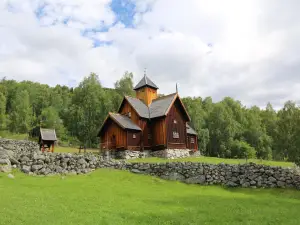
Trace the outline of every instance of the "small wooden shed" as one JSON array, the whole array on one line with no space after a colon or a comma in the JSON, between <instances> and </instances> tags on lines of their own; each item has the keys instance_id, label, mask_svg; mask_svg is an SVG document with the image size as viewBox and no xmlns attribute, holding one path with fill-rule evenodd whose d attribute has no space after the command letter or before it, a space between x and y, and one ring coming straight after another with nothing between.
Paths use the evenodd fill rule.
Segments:
<instances>
[{"instance_id":1,"label":"small wooden shed","mask_svg":"<svg viewBox=\"0 0 300 225\"><path fill-rule=\"evenodd\" d=\"M48 129L40 128L39 140L40 148L44 153L45 149L48 149L48 151L54 152L54 145L57 140L57 138L56 134L55 129Z\"/></svg>"}]
</instances>

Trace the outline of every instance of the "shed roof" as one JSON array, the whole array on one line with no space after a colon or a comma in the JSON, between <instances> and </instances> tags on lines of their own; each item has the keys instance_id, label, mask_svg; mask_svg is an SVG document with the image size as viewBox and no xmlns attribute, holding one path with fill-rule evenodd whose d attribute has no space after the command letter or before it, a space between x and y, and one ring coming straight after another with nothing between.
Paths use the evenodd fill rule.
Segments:
<instances>
[{"instance_id":1,"label":"shed roof","mask_svg":"<svg viewBox=\"0 0 300 225\"><path fill-rule=\"evenodd\" d=\"M129 117L119 114L115 113L109 113L109 116L124 129L129 129L141 131L141 128L136 125L137 124L133 123Z\"/></svg>"},{"instance_id":2,"label":"shed roof","mask_svg":"<svg viewBox=\"0 0 300 225\"><path fill-rule=\"evenodd\" d=\"M187 124L186 126L187 130L187 134L198 135L196 131L190 126Z\"/></svg>"},{"instance_id":3,"label":"shed roof","mask_svg":"<svg viewBox=\"0 0 300 225\"><path fill-rule=\"evenodd\" d=\"M57 139L55 129L48 129L40 128L40 131L41 139L45 141L56 141Z\"/></svg>"},{"instance_id":4,"label":"shed roof","mask_svg":"<svg viewBox=\"0 0 300 225\"><path fill-rule=\"evenodd\" d=\"M134 90L136 90L143 87L147 86L151 87L155 89L159 89L158 88L145 74L144 76L140 81L134 88Z\"/></svg>"}]
</instances>

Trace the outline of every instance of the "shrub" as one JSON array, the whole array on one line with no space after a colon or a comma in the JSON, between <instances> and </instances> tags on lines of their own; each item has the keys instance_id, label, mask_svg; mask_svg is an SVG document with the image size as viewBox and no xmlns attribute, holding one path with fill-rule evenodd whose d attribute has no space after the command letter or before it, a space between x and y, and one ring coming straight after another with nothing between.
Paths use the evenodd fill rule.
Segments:
<instances>
[{"instance_id":1,"label":"shrub","mask_svg":"<svg viewBox=\"0 0 300 225\"><path fill-rule=\"evenodd\" d=\"M231 144L231 157L234 158L255 158L256 156L256 150L246 142L237 140L233 140Z\"/></svg>"}]
</instances>

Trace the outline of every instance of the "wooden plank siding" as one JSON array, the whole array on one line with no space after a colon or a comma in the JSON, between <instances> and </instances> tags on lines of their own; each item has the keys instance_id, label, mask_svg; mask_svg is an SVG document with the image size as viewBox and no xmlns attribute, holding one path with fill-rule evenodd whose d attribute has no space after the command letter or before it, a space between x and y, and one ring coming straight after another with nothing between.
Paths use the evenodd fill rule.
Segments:
<instances>
[{"instance_id":1,"label":"wooden plank siding","mask_svg":"<svg viewBox=\"0 0 300 225\"><path fill-rule=\"evenodd\" d=\"M151 127L152 133L151 131L152 141L152 145L154 149L162 148L166 146L166 130L165 117L161 117L163 118L154 119L156 120L151 120Z\"/></svg>"},{"instance_id":2,"label":"wooden plank siding","mask_svg":"<svg viewBox=\"0 0 300 225\"><path fill-rule=\"evenodd\" d=\"M155 89L147 87L143 87L145 88L138 89L136 92L136 98L140 99L142 101L148 106L152 103L153 100L157 98L157 91Z\"/></svg>"},{"instance_id":3,"label":"wooden plank siding","mask_svg":"<svg viewBox=\"0 0 300 225\"><path fill-rule=\"evenodd\" d=\"M130 150L141 150L141 133L140 131L128 130L127 133L127 149Z\"/></svg>"},{"instance_id":4,"label":"wooden plank siding","mask_svg":"<svg viewBox=\"0 0 300 225\"><path fill-rule=\"evenodd\" d=\"M178 100L176 100L173 105L172 105L166 118L167 141L167 148L178 149L185 149L187 145L186 138L187 140L186 125L186 121L183 116L181 109L180 104ZM173 132L178 132L179 136L178 138L174 138L173 136Z\"/></svg>"},{"instance_id":5,"label":"wooden plank siding","mask_svg":"<svg viewBox=\"0 0 300 225\"><path fill-rule=\"evenodd\" d=\"M103 134L101 135L101 139L100 148L103 149L126 149L127 147L127 142L126 131L119 127L114 121L109 118L106 124L105 125Z\"/></svg>"},{"instance_id":6,"label":"wooden plank siding","mask_svg":"<svg viewBox=\"0 0 300 225\"><path fill-rule=\"evenodd\" d=\"M187 148L193 150L197 150L198 148L198 143L197 136L192 134L187 134ZM193 138L194 139L194 143L192 143L191 139Z\"/></svg>"},{"instance_id":7,"label":"wooden plank siding","mask_svg":"<svg viewBox=\"0 0 300 225\"><path fill-rule=\"evenodd\" d=\"M138 115L134 109L132 107L126 100L120 110L120 114L124 115L128 115L129 111L131 114L131 119L136 125L140 126L140 119Z\"/></svg>"},{"instance_id":8,"label":"wooden plank siding","mask_svg":"<svg viewBox=\"0 0 300 225\"><path fill-rule=\"evenodd\" d=\"M140 121L140 126L142 130L141 137L143 141L141 144L141 149L151 149L152 143L152 134L150 124L148 120L144 119L141 118ZM148 138L150 137L150 139ZM150 136L149 135L150 133Z\"/></svg>"}]
</instances>

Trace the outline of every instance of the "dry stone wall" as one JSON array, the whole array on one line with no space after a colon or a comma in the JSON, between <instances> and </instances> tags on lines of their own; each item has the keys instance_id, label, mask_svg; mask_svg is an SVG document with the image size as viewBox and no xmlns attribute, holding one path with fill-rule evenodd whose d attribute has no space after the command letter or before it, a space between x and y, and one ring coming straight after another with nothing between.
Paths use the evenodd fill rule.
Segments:
<instances>
[{"instance_id":1,"label":"dry stone wall","mask_svg":"<svg viewBox=\"0 0 300 225\"><path fill-rule=\"evenodd\" d=\"M38 144L22 141L20 146L14 147L18 142L3 140L0 139L0 143L9 144L0 146L0 169L3 171L7 170L10 165L17 167L23 172L29 174L43 175L64 174L79 174L88 173L99 168L109 168L129 171L133 173L155 176L168 180L174 180L190 184L213 185L222 185L232 187L270 188L295 188L300 190L300 173L298 169L294 168L288 168L274 167L262 165L258 165L253 163L237 165L220 164L216 165L203 163L181 162L155 163L132 163L122 160L108 160L102 156L90 153L84 154L58 153L43 153L38 150Z\"/></svg>"},{"instance_id":2,"label":"dry stone wall","mask_svg":"<svg viewBox=\"0 0 300 225\"><path fill-rule=\"evenodd\" d=\"M39 145L35 142L28 141L24 140L15 140L0 138L0 172L10 172L11 170L11 164L18 165L19 163L18 158L19 160L20 155L25 154L30 154L34 152L38 152L39 150Z\"/></svg>"},{"instance_id":3,"label":"dry stone wall","mask_svg":"<svg viewBox=\"0 0 300 225\"><path fill-rule=\"evenodd\" d=\"M61 174L78 174L87 173L99 168L108 168L126 170L135 173L156 176L168 180L176 180L190 184L213 185L223 185L231 187L274 188L274 187L287 188L295 188L300 189L300 174L298 170L294 168L288 168L274 167L262 165L258 165L253 163L237 165L220 164L216 165L203 163L181 162L155 163L134 163L118 160L104 160L103 157L90 153L82 155L81 154L59 153L34 153L20 157L18 166L23 172L27 173L40 175Z\"/></svg>"}]
</instances>

